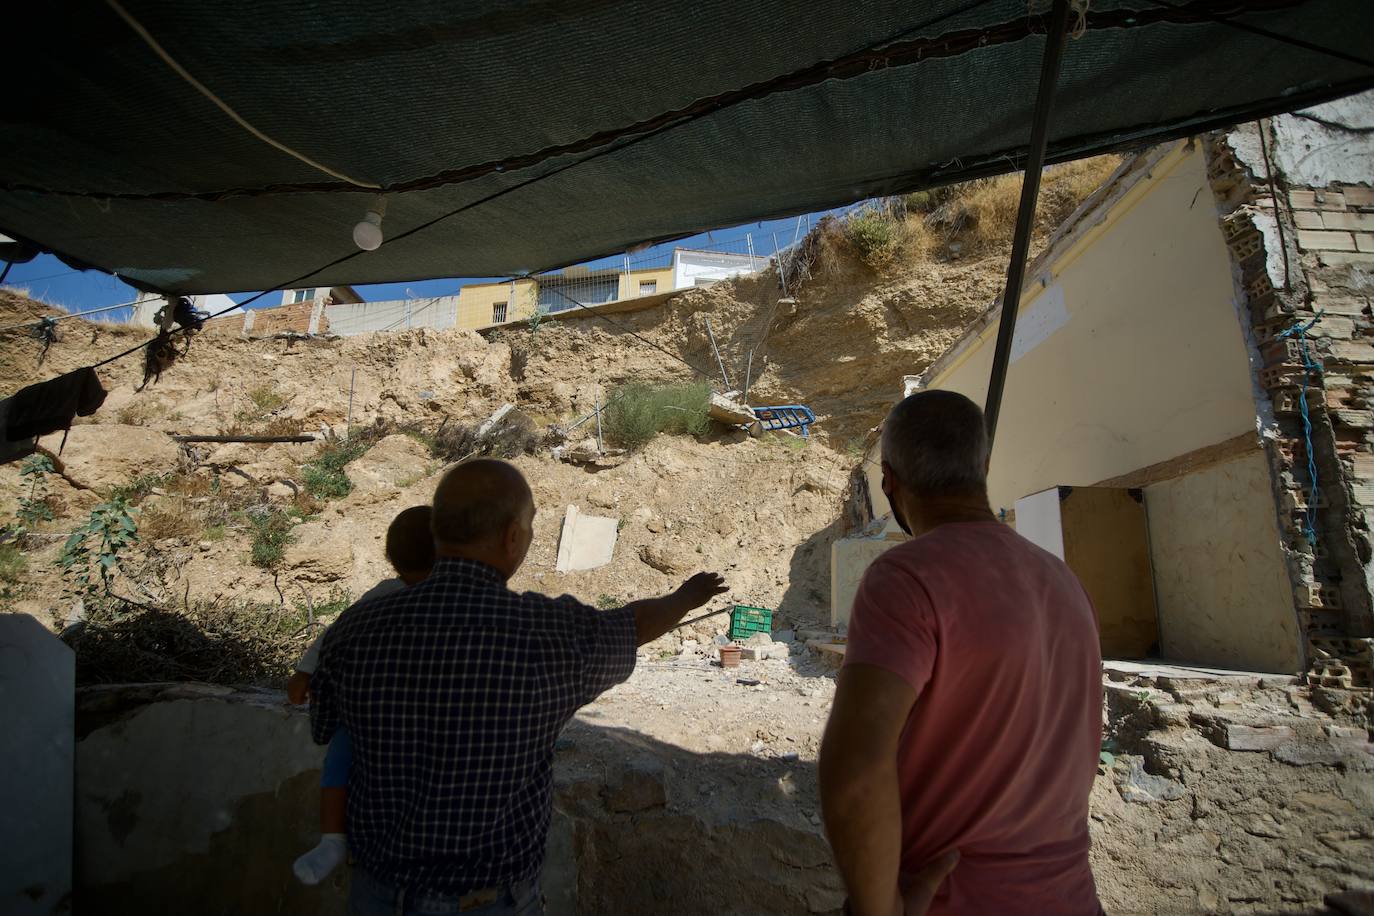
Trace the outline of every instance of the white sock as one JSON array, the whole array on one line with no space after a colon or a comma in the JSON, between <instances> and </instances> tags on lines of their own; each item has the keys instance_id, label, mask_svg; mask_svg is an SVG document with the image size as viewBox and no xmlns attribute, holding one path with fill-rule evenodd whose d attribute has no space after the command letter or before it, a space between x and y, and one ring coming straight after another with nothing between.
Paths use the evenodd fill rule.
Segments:
<instances>
[{"instance_id":1,"label":"white sock","mask_svg":"<svg viewBox=\"0 0 1374 916\"><path fill-rule=\"evenodd\" d=\"M323 834L317 846L297 859L293 865L293 871L300 881L307 885L316 885L325 879L337 866L345 861L347 857L346 835L341 833Z\"/></svg>"}]
</instances>

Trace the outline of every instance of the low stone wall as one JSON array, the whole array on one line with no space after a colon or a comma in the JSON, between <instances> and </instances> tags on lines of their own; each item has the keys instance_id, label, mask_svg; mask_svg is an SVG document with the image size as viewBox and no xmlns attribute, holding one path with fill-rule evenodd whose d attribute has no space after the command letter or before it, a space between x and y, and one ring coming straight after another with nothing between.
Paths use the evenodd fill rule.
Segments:
<instances>
[{"instance_id":1,"label":"low stone wall","mask_svg":"<svg viewBox=\"0 0 1374 916\"><path fill-rule=\"evenodd\" d=\"M282 912L300 916L344 912L348 878L344 869L322 887L306 888L295 880L289 865L316 841L320 748L311 743L305 710L285 706L281 692L189 684L87 688L77 698L76 911L86 914L196 913L206 915ZM821 833L782 801L798 791L814 795L814 780L799 786L786 765L735 754L694 754L626 729L601 727L580 719L571 724L558 744L555 813L543 883L550 915L630 913L695 914L708 907L717 914L837 913L844 896Z\"/></svg>"}]
</instances>

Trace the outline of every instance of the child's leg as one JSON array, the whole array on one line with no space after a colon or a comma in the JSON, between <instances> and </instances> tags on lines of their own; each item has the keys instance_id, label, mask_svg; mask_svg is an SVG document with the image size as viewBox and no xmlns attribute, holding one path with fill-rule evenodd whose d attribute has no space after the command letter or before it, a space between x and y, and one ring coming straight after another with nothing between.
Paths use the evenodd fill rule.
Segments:
<instances>
[{"instance_id":1,"label":"child's leg","mask_svg":"<svg viewBox=\"0 0 1374 916\"><path fill-rule=\"evenodd\" d=\"M346 790L351 761L351 742L347 732L341 729L336 732L327 749L321 776L321 794L320 817L322 836L319 845L300 857L293 865L294 872L302 882L311 885L318 884L346 859L347 853L345 832L346 814Z\"/></svg>"}]
</instances>

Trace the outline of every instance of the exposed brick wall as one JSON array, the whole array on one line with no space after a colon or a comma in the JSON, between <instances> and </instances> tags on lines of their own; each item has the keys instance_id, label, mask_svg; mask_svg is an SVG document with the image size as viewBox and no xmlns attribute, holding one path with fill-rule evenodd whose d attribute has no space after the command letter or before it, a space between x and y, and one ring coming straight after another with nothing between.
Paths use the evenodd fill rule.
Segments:
<instances>
[{"instance_id":1,"label":"exposed brick wall","mask_svg":"<svg viewBox=\"0 0 1374 916\"><path fill-rule=\"evenodd\" d=\"M1285 188L1281 179L1273 186L1244 168L1223 134L1209 138L1209 179L1222 211L1222 230L1234 260L1262 361L1256 377L1270 399L1275 422L1269 453L1297 617L1304 632L1311 677L1324 684L1371 684L1374 676L1374 623L1370 584L1374 576L1374 326L1370 308L1374 285L1374 190L1365 187ZM1318 486L1313 492L1303 411L1305 404ZM1316 533L1315 545L1304 534L1309 513ZM1303 346L1318 369L1304 369ZM1300 338L1292 329L1318 319Z\"/></svg>"},{"instance_id":2,"label":"exposed brick wall","mask_svg":"<svg viewBox=\"0 0 1374 916\"><path fill-rule=\"evenodd\" d=\"M302 302L277 307L253 310L252 328L248 332L252 337L291 332L303 334L309 333L311 316L314 306L314 302ZM203 332L217 336L242 336L245 331L245 314L232 314L206 322ZM322 309L317 333L323 334L328 332L328 309Z\"/></svg>"}]
</instances>

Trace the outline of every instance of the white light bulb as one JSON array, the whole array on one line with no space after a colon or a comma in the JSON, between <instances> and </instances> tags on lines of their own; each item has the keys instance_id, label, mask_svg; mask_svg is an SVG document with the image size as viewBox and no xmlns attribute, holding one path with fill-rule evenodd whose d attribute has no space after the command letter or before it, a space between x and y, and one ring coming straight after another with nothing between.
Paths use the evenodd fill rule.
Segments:
<instances>
[{"instance_id":1,"label":"white light bulb","mask_svg":"<svg viewBox=\"0 0 1374 916\"><path fill-rule=\"evenodd\" d=\"M360 249L367 251L376 250L383 243L383 233L381 227L383 216L376 210L369 210L365 215L364 219L354 226L352 236L355 243Z\"/></svg>"}]
</instances>

